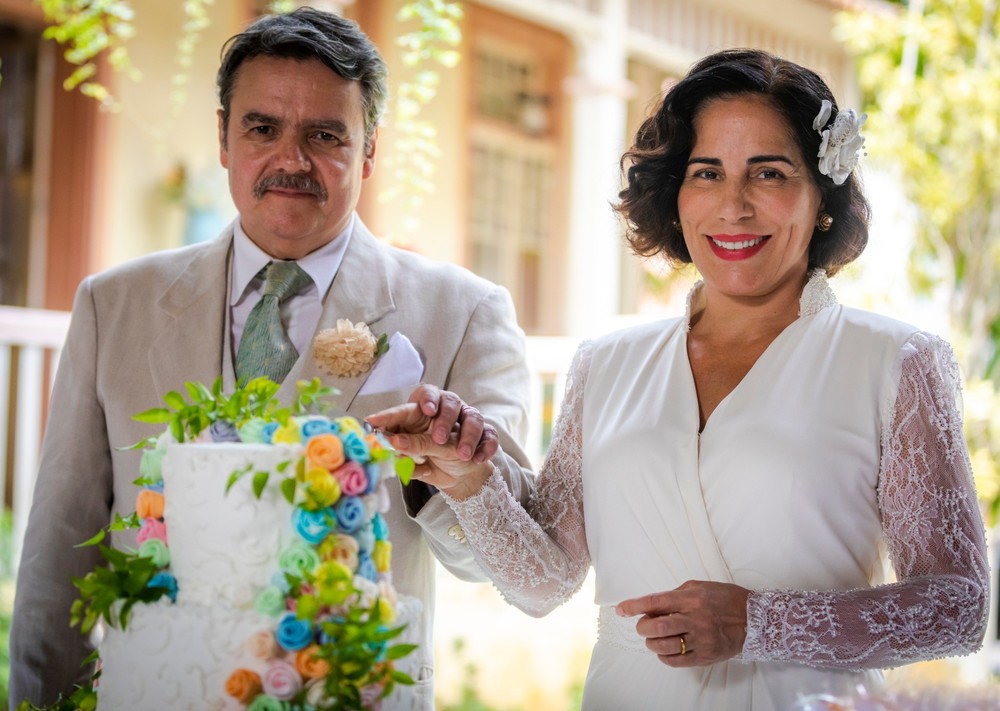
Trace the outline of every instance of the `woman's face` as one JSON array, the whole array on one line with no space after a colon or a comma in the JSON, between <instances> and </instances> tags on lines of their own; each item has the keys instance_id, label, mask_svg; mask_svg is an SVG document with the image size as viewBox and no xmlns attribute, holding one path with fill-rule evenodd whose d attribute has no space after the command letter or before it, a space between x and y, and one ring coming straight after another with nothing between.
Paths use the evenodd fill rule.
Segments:
<instances>
[{"instance_id":1,"label":"woman's face","mask_svg":"<svg viewBox=\"0 0 1000 711\"><path fill-rule=\"evenodd\" d=\"M762 98L750 95L709 101L694 118L695 140L678 198L678 210L685 243L708 289L735 297L766 297L785 289L802 289L807 270L809 245L821 205L821 194L782 114Z\"/></svg>"}]
</instances>

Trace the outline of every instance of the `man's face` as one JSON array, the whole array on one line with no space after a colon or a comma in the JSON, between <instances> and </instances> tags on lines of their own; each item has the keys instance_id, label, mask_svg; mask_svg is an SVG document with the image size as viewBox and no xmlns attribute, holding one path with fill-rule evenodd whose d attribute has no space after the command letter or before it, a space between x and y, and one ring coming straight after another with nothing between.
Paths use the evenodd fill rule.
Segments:
<instances>
[{"instance_id":1,"label":"man's face","mask_svg":"<svg viewBox=\"0 0 1000 711\"><path fill-rule=\"evenodd\" d=\"M366 148L359 82L344 80L319 61L264 57L256 57L241 63L234 81L228 127L222 127L220 110L220 164L228 171L230 190L245 233L261 249L277 259L298 259L329 242L346 226L359 199L362 181L371 175L374 168L375 136Z\"/></svg>"}]
</instances>

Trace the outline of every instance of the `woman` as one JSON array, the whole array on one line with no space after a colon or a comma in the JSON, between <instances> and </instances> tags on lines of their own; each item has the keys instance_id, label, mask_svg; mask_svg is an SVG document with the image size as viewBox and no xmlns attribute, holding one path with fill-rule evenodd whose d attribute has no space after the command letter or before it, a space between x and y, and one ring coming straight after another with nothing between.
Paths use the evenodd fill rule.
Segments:
<instances>
[{"instance_id":1,"label":"woman","mask_svg":"<svg viewBox=\"0 0 1000 711\"><path fill-rule=\"evenodd\" d=\"M584 706L590 709L788 709L800 695L879 685L881 668L978 649L987 621L988 575L983 528L956 401L959 373L948 344L907 324L838 305L825 279L858 256L866 244L869 209L854 168L862 143L857 115L838 110L830 90L814 72L760 51L735 50L708 56L669 91L622 161L628 178L617 209L628 221L630 243L638 253L694 263L704 279L690 294L687 317L635 327L583 344L577 353L553 441L527 510L511 498L487 456L496 447L488 426L473 456L465 430L446 439L413 404L375 415L368 421L401 434L393 442L404 451L429 456L419 475L445 492L478 559L510 603L541 616L574 594L594 565L600 629L585 687ZM476 411L463 405L461 419L474 432L483 427ZM886 545L898 582L883 581Z\"/></svg>"}]
</instances>

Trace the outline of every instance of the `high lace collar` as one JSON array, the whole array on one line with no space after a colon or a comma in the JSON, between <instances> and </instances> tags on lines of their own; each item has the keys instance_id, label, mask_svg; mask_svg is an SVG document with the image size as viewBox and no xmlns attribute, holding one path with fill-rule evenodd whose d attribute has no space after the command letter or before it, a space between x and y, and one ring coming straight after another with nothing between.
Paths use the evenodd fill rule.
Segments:
<instances>
[{"instance_id":1,"label":"high lace collar","mask_svg":"<svg viewBox=\"0 0 1000 711\"><path fill-rule=\"evenodd\" d=\"M809 277L800 297L799 318L816 314L827 307L836 305L838 301L828 281L825 270L821 269L815 269L809 273ZM705 305L705 298L703 292L703 281L699 280L691 289L687 296L685 317L688 330L690 330L692 316L702 310Z\"/></svg>"}]
</instances>

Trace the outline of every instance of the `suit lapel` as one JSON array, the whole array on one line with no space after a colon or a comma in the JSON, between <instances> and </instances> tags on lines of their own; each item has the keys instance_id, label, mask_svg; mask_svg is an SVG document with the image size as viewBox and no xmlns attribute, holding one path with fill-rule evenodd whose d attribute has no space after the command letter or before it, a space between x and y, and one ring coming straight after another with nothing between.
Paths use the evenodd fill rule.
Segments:
<instances>
[{"instance_id":1,"label":"suit lapel","mask_svg":"<svg viewBox=\"0 0 1000 711\"><path fill-rule=\"evenodd\" d=\"M377 322L396 309L392 296L388 274L388 266L383 247L361 222L360 218L356 218L353 232L342 262L328 293L317 327L317 331L335 327L337 319L349 319L352 323L365 322L378 337ZM352 378L340 378L328 375L317 368L313 354L313 342L311 338L306 352L296 363L283 383L279 396L283 402L291 402L295 395L295 382L301 379L310 380L317 376L328 386L336 387L341 393L334 399L339 410L347 411L367 377L368 373Z\"/></svg>"},{"instance_id":2,"label":"suit lapel","mask_svg":"<svg viewBox=\"0 0 1000 711\"><path fill-rule=\"evenodd\" d=\"M232 241L232 230L228 229L223 235L193 252L188 262L181 264L178 277L163 293L157 302L165 323L153 340L149 355L149 364L156 392L162 394L169 390L182 388L186 381L199 381L209 386L221 372L226 319L228 258Z\"/></svg>"}]
</instances>

